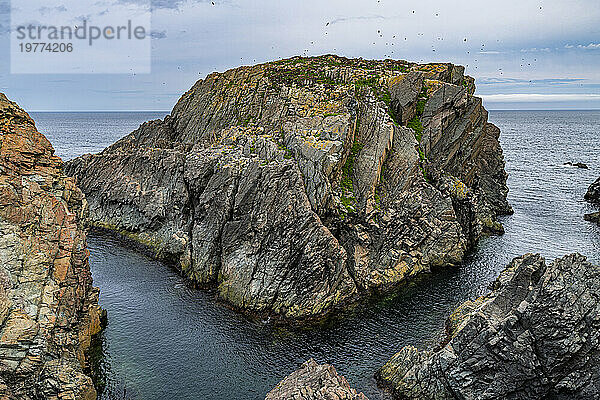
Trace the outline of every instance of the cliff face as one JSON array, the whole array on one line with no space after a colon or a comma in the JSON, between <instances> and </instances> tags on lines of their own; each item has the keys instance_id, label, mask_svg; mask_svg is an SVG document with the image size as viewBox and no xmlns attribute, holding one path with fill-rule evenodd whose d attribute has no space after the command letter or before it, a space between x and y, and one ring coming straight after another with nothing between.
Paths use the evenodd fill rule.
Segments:
<instances>
[{"instance_id":1,"label":"cliff face","mask_svg":"<svg viewBox=\"0 0 600 400\"><path fill-rule=\"evenodd\" d=\"M378 381L391 389L398 398L411 399L595 399L600 397L600 305L597 294L600 290L600 267L592 265L582 256L575 254L563 257L546 266L543 257L531 254L515 259L498 278L489 295L464 303L447 320L448 343L436 351L419 351L413 347L405 347L390 360L377 374Z\"/></svg>"},{"instance_id":2,"label":"cliff face","mask_svg":"<svg viewBox=\"0 0 600 400\"><path fill-rule=\"evenodd\" d=\"M21 109L0 93L0 397L4 399L96 399L96 394L90 378L84 374L85 360L84 352L90 344L90 337L100 329L99 310L97 304L98 290L92 286L85 235L80 226L87 207L83 194L76 186L74 180L62 175L62 161L53 155L54 151L47 139L36 130L33 120Z\"/></svg>"},{"instance_id":3,"label":"cliff face","mask_svg":"<svg viewBox=\"0 0 600 400\"><path fill-rule=\"evenodd\" d=\"M324 56L313 58L295 58L212 74L196 83L179 101L169 117L145 124L98 155L85 155L67 164L67 173L76 177L89 202L92 224L117 232L146 246L159 258L175 262L186 276L199 284L217 285L221 296L238 307L257 312L269 312L288 317L303 317L320 314L363 293L388 289L411 276L430 269L460 263L468 249L480 236L503 231L495 216L512 211L506 201L506 175L496 127L487 122L487 113L474 93L473 79L463 75L464 68L448 64L421 65L398 61L366 61Z\"/></svg>"}]
</instances>

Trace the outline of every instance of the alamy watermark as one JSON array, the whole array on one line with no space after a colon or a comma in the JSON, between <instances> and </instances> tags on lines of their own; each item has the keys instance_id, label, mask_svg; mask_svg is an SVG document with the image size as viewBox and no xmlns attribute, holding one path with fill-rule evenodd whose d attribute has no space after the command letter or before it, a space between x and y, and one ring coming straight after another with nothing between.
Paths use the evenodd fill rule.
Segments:
<instances>
[{"instance_id":1,"label":"alamy watermark","mask_svg":"<svg viewBox=\"0 0 600 400\"><path fill-rule=\"evenodd\" d=\"M150 25L151 17L150 0L13 0L11 11L11 73L149 73L151 66L151 44Z\"/></svg>"}]
</instances>

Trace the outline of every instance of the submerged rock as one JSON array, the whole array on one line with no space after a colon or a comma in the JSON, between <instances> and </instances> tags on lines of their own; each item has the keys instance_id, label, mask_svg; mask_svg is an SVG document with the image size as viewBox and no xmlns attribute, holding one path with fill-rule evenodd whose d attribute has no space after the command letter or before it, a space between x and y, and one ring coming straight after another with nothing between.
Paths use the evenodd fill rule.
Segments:
<instances>
[{"instance_id":1,"label":"submerged rock","mask_svg":"<svg viewBox=\"0 0 600 400\"><path fill-rule=\"evenodd\" d=\"M319 365L311 358L298 370L294 372L278 384L272 391L267 394L265 400L368 400L366 396L351 388L346 379L338 374L333 366L326 364Z\"/></svg>"},{"instance_id":2,"label":"submerged rock","mask_svg":"<svg viewBox=\"0 0 600 400\"><path fill-rule=\"evenodd\" d=\"M547 265L541 256L529 254L515 259L498 277L490 294L462 304L447 320L448 337L445 346L433 351L419 351L413 347L405 347L383 366L376 376L381 384L392 389L397 398L418 399L593 399L600 398L600 323L600 267L590 264L583 256L576 254L566 256Z\"/></svg>"},{"instance_id":3,"label":"submerged rock","mask_svg":"<svg viewBox=\"0 0 600 400\"><path fill-rule=\"evenodd\" d=\"M89 268L85 234L81 227L81 221L85 218L87 205L84 197L72 178L67 178L62 172L63 162L56 156L48 140L36 130L33 120L20 108L0 93L0 385L0 399L96 399L96 393L91 378L84 373L86 366L85 350L89 347L91 336L100 330L100 309L97 304L98 290L92 286L92 279Z\"/></svg>"},{"instance_id":4,"label":"submerged rock","mask_svg":"<svg viewBox=\"0 0 600 400\"><path fill-rule=\"evenodd\" d=\"M212 74L197 82L180 100L166 119L149 122L97 155L86 155L67 163L66 173L76 177L90 204L91 225L112 231L143 245L158 258L172 262L197 285L217 285L219 295L240 309L292 318L317 316L369 292L387 290L419 273L460 263L471 246L483 235L503 232L495 217L512 211L505 198L508 191L498 128L487 122L487 112L474 94L473 79L464 75L464 68L450 64L420 65L403 61L371 61L328 56L309 58L300 57Z\"/></svg>"},{"instance_id":5,"label":"submerged rock","mask_svg":"<svg viewBox=\"0 0 600 400\"><path fill-rule=\"evenodd\" d=\"M588 169L588 168L587 164L580 162L572 163L574 162L567 162L563 164L565 165L572 166L582 169Z\"/></svg>"}]
</instances>

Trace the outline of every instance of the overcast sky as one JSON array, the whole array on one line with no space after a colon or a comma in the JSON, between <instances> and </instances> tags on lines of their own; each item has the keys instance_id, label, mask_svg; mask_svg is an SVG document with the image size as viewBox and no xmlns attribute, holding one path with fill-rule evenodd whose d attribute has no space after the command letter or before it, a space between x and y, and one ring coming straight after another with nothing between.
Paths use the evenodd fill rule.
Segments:
<instances>
[{"instance_id":1,"label":"overcast sky","mask_svg":"<svg viewBox=\"0 0 600 400\"><path fill-rule=\"evenodd\" d=\"M402 1L380 0L266 0L248 1L152 0L152 72L148 74L23 75L10 73L10 0L0 0L0 90L29 110L170 110L180 96L200 78L211 72L298 55L316 55L333 53L345 56L379 59L387 57L419 62L451 62L465 65L468 74L476 78L477 93L484 98L489 109L600 108L600 8L597 0L512 0L494 1L476 0L433 1L421 0ZM136 3L144 0L102 0L106 2ZM14 6L29 0L12 0Z\"/></svg>"}]
</instances>

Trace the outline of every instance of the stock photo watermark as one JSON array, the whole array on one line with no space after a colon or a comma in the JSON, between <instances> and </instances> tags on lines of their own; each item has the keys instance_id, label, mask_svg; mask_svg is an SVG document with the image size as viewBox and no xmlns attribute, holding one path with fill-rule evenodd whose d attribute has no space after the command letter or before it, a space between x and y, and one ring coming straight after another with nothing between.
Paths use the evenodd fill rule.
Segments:
<instances>
[{"instance_id":1,"label":"stock photo watermark","mask_svg":"<svg viewBox=\"0 0 600 400\"><path fill-rule=\"evenodd\" d=\"M150 73L151 65L151 15L150 0L13 0L11 6L11 52L11 74L32 74L55 73L61 74L120 73Z\"/></svg>"}]
</instances>

